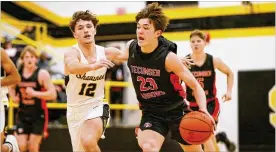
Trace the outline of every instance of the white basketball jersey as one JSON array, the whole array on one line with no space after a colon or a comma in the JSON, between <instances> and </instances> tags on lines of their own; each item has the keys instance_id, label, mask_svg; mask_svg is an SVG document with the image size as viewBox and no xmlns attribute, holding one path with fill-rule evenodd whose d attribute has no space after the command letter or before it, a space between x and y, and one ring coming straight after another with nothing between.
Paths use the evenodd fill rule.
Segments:
<instances>
[{"instance_id":1,"label":"white basketball jersey","mask_svg":"<svg viewBox=\"0 0 276 152\"><path fill-rule=\"evenodd\" d=\"M70 106L77 106L90 103L92 102L97 103L102 101L104 97L105 73L106 75L107 68L104 67L97 70L93 71L86 72L85 74L69 74L69 80L66 87L67 101L67 105ZM106 59L104 47L96 45L96 60L98 61L101 59ZM80 62L84 64L88 64L88 62L84 56L84 55L78 45L77 43L76 45L72 46L75 48L79 51L80 55Z\"/></svg>"}]
</instances>

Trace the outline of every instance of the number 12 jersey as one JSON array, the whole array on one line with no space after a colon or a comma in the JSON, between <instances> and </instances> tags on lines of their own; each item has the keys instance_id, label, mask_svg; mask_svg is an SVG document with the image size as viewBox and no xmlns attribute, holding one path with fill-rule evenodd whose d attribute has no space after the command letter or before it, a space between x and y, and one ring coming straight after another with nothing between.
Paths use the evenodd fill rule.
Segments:
<instances>
[{"instance_id":1,"label":"number 12 jersey","mask_svg":"<svg viewBox=\"0 0 276 152\"><path fill-rule=\"evenodd\" d=\"M65 77L66 90L67 98L67 104L70 106L80 105L87 104L93 102L97 103L103 100L104 96L104 92L105 76L107 69L108 68L100 68L100 69L92 71L87 72L83 74L70 74L66 76ZM104 47L96 45L96 60L98 61L101 59L106 59ZM80 62L84 64L88 64L88 62L85 57L78 45L77 43L76 45L72 46L79 51L80 55Z\"/></svg>"}]
</instances>

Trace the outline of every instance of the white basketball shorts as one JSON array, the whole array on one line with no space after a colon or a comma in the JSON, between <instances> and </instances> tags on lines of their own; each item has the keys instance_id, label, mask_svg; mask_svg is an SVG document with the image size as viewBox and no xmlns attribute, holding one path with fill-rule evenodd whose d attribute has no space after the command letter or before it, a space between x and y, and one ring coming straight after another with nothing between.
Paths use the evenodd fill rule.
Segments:
<instances>
[{"instance_id":1,"label":"white basketball shorts","mask_svg":"<svg viewBox=\"0 0 276 152\"><path fill-rule=\"evenodd\" d=\"M100 102L96 104L92 103L90 103L78 106L74 106L74 107L67 106L67 121L73 149L74 152L80 152L84 151L84 149L81 143L80 136L80 129L84 122L87 120L99 117L103 118L102 119L104 124L103 129L104 131L106 127L106 126L108 123L110 115L109 105L108 104L103 102ZM104 138L104 132L103 130L103 133L102 138Z\"/></svg>"}]
</instances>

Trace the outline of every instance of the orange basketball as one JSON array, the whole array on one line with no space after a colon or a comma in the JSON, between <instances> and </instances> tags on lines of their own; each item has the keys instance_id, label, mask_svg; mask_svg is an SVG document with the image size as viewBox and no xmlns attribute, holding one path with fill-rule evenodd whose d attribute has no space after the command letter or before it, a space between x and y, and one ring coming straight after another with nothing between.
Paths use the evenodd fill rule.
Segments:
<instances>
[{"instance_id":1,"label":"orange basketball","mask_svg":"<svg viewBox=\"0 0 276 152\"><path fill-rule=\"evenodd\" d=\"M180 133L182 137L187 143L195 145L196 144L202 144L208 140L213 132L214 126L213 126L211 118L206 114L202 112L196 111L192 111L184 116L181 121L179 127Z\"/></svg>"}]
</instances>

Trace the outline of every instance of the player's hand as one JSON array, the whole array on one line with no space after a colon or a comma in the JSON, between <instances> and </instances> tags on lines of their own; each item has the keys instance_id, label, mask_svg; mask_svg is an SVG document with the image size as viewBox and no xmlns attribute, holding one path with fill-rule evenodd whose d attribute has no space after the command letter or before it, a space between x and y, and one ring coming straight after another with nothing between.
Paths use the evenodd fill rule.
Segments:
<instances>
[{"instance_id":1,"label":"player's hand","mask_svg":"<svg viewBox=\"0 0 276 152\"><path fill-rule=\"evenodd\" d=\"M108 68L108 69L113 67L115 64L110 61L106 59L100 59L100 60L96 62L93 64L92 65L94 70L100 69L100 68L104 67Z\"/></svg>"},{"instance_id":2,"label":"player's hand","mask_svg":"<svg viewBox=\"0 0 276 152\"><path fill-rule=\"evenodd\" d=\"M191 69L191 66L194 65L195 65L195 64L192 59L188 56L180 58L181 62L189 69Z\"/></svg>"},{"instance_id":3,"label":"player's hand","mask_svg":"<svg viewBox=\"0 0 276 152\"><path fill-rule=\"evenodd\" d=\"M13 102L18 104L20 100L19 95L20 94L16 94L16 96L12 97L12 100Z\"/></svg>"},{"instance_id":4,"label":"player's hand","mask_svg":"<svg viewBox=\"0 0 276 152\"><path fill-rule=\"evenodd\" d=\"M222 101L225 101L223 102L228 101L232 99L231 94L230 92L226 92L222 97Z\"/></svg>"},{"instance_id":5,"label":"player's hand","mask_svg":"<svg viewBox=\"0 0 276 152\"><path fill-rule=\"evenodd\" d=\"M214 132L216 129L216 124L214 119L207 110L207 109L202 110L204 109L199 109L199 111L204 113L210 117L214 128Z\"/></svg>"},{"instance_id":6,"label":"player's hand","mask_svg":"<svg viewBox=\"0 0 276 152\"><path fill-rule=\"evenodd\" d=\"M26 90L27 96L31 97L35 97L35 90L31 87L27 87Z\"/></svg>"}]
</instances>

